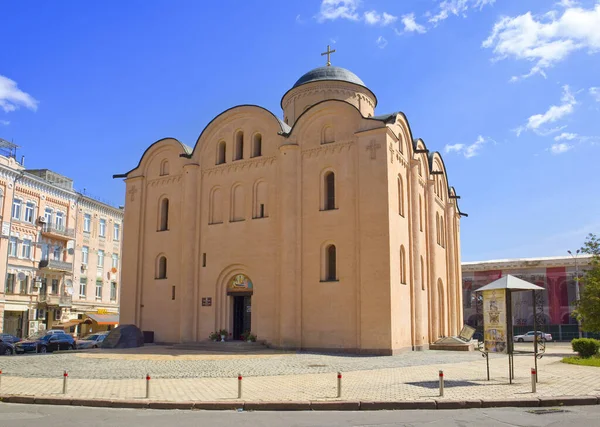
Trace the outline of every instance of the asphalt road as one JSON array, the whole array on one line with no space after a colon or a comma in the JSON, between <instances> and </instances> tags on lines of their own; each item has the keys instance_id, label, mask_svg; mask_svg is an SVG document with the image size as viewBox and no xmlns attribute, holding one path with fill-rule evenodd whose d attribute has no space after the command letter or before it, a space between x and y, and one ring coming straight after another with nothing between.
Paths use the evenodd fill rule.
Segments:
<instances>
[{"instance_id":1,"label":"asphalt road","mask_svg":"<svg viewBox=\"0 0 600 427\"><path fill-rule=\"evenodd\" d=\"M528 412L537 409L513 408L490 409L411 411L343 412L242 412L220 411L173 411L117 409L11 404L0 404L0 426L20 427L59 426L63 427L78 426L100 426L123 427L136 426L153 427L176 426L181 427L205 425L213 427L229 426L240 424L244 426L284 426L307 427L311 426L364 427L420 426L483 426L487 427L528 426L558 426L562 427L586 425L590 426L597 425L600 414L600 406L565 407L548 414L535 414ZM566 412L555 412L561 410Z\"/></svg>"}]
</instances>

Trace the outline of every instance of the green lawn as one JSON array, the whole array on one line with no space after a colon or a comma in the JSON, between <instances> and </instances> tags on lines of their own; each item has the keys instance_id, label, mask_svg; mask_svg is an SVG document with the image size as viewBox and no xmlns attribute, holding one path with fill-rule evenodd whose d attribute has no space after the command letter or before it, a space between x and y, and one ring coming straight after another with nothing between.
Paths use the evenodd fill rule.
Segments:
<instances>
[{"instance_id":1,"label":"green lawn","mask_svg":"<svg viewBox=\"0 0 600 427\"><path fill-rule=\"evenodd\" d=\"M577 365L590 366L600 367L600 356L596 356L589 358L581 358L577 356L574 357L567 357L562 359L563 364L564 363L573 364Z\"/></svg>"}]
</instances>

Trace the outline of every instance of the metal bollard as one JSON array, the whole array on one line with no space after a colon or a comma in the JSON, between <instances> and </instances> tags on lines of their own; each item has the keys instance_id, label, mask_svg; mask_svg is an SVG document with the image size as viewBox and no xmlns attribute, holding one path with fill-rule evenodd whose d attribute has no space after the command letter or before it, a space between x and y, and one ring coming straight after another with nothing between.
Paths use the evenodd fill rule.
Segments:
<instances>
[{"instance_id":1,"label":"metal bollard","mask_svg":"<svg viewBox=\"0 0 600 427\"><path fill-rule=\"evenodd\" d=\"M2 371L0 368L0 389L1 387L1 383Z\"/></svg>"},{"instance_id":2,"label":"metal bollard","mask_svg":"<svg viewBox=\"0 0 600 427\"><path fill-rule=\"evenodd\" d=\"M145 398L148 399L150 398L150 382L151 378L149 374L147 374L146 377L146 394Z\"/></svg>"},{"instance_id":3,"label":"metal bollard","mask_svg":"<svg viewBox=\"0 0 600 427\"><path fill-rule=\"evenodd\" d=\"M342 394L342 376L341 372L338 372L337 375L337 398L341 398Z\"/></svg>"},{"instance_id":4,"label":"metal bollard","mask_svg":"<svg viewBox=\"0 0 600 427\"><path fill-rule=\"evenodd\" d=\"M240 372L238 375L238 399L241 399L242 397L242 376Z\"/></svg>"},{"instance_id":5,"label":"metal bollard","mask_svg":"<svg viewBox=\"0 0 600 427\"><path fill-rule=\"evenodd\" d=\"M537 373L535 368L531 368L531 377L532 393L536 393L536 379Z\"/></svg>"},{"instance_id":6,"label":"metal bollard","mask_svg":"<svg viewBox=\"0 0 600 427\"><path fill-rule=\"evenodd\" d=\"M444 374L442 370L439 370L439 396L442 397L444 396Z\"/></svg>"},{"instance_id":7,"label":"metal bollard","mask_svg":"<svg viewBox=\"0 0 600 427\"><path fill-rule=\"evenodd\" d=\"M67 392L67 386L68 374L67 370L64 370L63 377L63 392L61 393L66 394Z\"/></svg>"}]
</instances>

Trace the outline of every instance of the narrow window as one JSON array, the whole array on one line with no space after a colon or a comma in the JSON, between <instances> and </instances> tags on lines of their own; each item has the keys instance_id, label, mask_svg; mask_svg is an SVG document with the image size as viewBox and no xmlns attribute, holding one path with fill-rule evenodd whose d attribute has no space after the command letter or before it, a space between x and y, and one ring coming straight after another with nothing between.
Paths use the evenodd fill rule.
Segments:
<instances>
[{"instance_id":1,"label":"narrow window","mask_svg":"<svg viewBox=\"0 0 600 427\"><path fill-rule=\"evenodd\" d=\"M422 198L423 197L419 196L419 223L420 231L423 231L423 215Z\"/></svg>"},{"instance_id":2,"label":"narrow window","mask_svg":"<svg viewBox=\"0 0 600 427\"><path fill-rule=\"evenodd\" d=\"M160 256L158 260L157 271L156 278L159 279L166 279L167 277L167 260L165 256Z\"/></svg>"},{"instance_id":3,"label":"narrow window","mask_svg":"<svg viewBox=\"0 0 600 427\"><path fill-rule=\"evenodd\" d=\"M172 300L175 300L176 294L176 290L175 286L172 286Z\"/></svg>"},{"instance_id":4,"label":"narrow window","mask_svg":"<svg viewBox=\"0 0 600 427\"><path fill-rule=\"evenodd\" d=\"M96 300L101 300L102 298L102 293L103 283L102 279L97 279L96 284L96 295L95 293Z\"/></svg>"},{"instance_id":5,"label":"narrow window","mask_svg":"<svg viewBox=\"0 0 600 427\"><path fill-rule=\"evenodd\" d=\"M245 218L245 194L243 186L238 184L234 186L232 190L231 201L231 214L230 221L234 222L237 221L243 221Z\"/></svg>"},{"instance_id":6,"label":"narrow window","mask_svg":"<svg viewBox=\"0 0 600 427\"><path fill-rule=\"evenodd\" d=\"M32 202L27 202L25 208L25 218L24 218L26 222L33 223L34 221L35 204Z\"/></svg>"},{"instance_id":7,"label":"narrow window","mask_svg":"<svg viewBox=\"0 0 600 427\"><path fill-rule=\"evenodd\" d=\"M440 242L441 246L445 248L445 224L443 214L440 218L440 231L441 235L440 238Z\"/></svg>"},{"instance_id":8,"label":"narrow window","mask_svg":"<svg viewBox=\"0 0 600 427\"><path fill-rule=\"evenodd\" d=\"M81 250L82 256L82 264L86 265L88 264L89 248L88 246L83 246Z\"/></svg>"},{"instance_id":9,"label":"narrow window","mask_svg":"<svg viewBox=\"0 0 600 427\"><path fill-rule=\"evenodd\" d=\"M169 201L168 198L163 198L160 203L160 212L159 231L164 231L168 230L169 205Z\"/></svg>"},{"instance_id":10,"label":"narrow window","mask_svg":"<svg viewBox=\"0 0 600 427\"><path fill-rule=\"evenodd\" d=\"M115 223L113 227L113 240L118 241L120 238L120 224L116 223Z\"/></svg>"},{"instance_id":11,"label":"narrow window","mask_svg":"<svg viewBox=\"0 0 600 427\"><path fill-rule=\"evenodd\" d=\"M100 250L99 248L97 255L97 267L99 272L102 273L104 265L104 257L105 255L104 250Z\"/></svg>"},{"instance_id":12,"label":"narrow window","mask_svg":"<svg viewBox=\"0 0 600 427\"><path fill-rule=\"evenodd\" d=\"M238 131L236 134L235 139L235 153L234 160L239 160L243 159L243 154L244 136L242 131Z\"/></svg>"},{"instance_id":13,"label":"narrow window","mask_svg":"<svg viewBox=\"0 0 600 427\"><path fill-rule=\"evenodd\" d=\"M259 181L254 184L253 207L253 212L252 214L253 218L263 218L267 216L266 206L268 199L268 184L264 181Z\"/></svg>"},{"instance_id":14,"label":"narrow window","mask_svg":"<svg viewBox=\"0 0 600 427\"><path fill-rule=\"evenodd\" d=\"M420 258L420 262L421 280L422 290L425 290L425 282L426 282L425 278L425 274L424 261L422 255Z\"/></svg>"},{"instance_id":15,"label":"narrow window","mask_svg":"<svg viewBox=\"0 0 600 427\"><path fill-rule=\"evenodd\" d=\"M254 135L252 149L252 157L258 157L262 155L262 138L261 134L258 133Z\"/></svg>"},{"instance_id":16,"label":"narrow window","mask_svg":"<svg viewBox=\"0 0 600 427\"><path fill-rule=\"evenodd\" d=\"M325 190L324 199L324 210L335 210L335 176L333 172L328 172L324 178L325 182L324 183Z\"/></svg>"},{"instance_id":17,"label":"narrow window","mask_svg":"<svg viewBox=\"0 0 600 427\"><path fill-rule=\"evenodd\" d=\"M111 302L115 302L117 298L117 283L115 282L111 282L110 296L110 300Z\"/></svg>"},{"instance_id":18,"label":"narrow window","mask_svg":"<svg viewBox=\"0 0 600 427\"><path fill-rule=\"evenodd\" d=\"M226 161L226 142L222 141L218 143L217 155L217 159L216 164L224 164Z\"/></svg>"},{"instance_id":19,"label":"narrow window","mask_svg":"<svg viewBox=\"0 0 600 427\"><path fill-rule=\"evenodd\" d=\"M263 208L265 208L264 204L260 204L260 207L259 218L264 218L265 214L265 209Z\"/></svg>"},{"instance_id":20,"label":"narrow window","mask_svg":"<svg viewBox=\"0 0 600 427\"><path fill-rule=\"evenodd\" d=\"M403 216L404 218L404 191L402 177L398 175L398 203L399 215Z\"/></svg>"},{"instance_id":21,"label":"narrow window","mask_svg":"<svg viewBox=\"0 0 600 427\"><path fill-rule=\"evenodd\" d=\"M87 281L87 277L81 277L80 279L79 298L82 299L86 299L86 293Z\"/></svg>"},{"instance_id":22,"label":"narrow window","mask_svg":"<svg viewBox=\"0 0 600 427\"><path fill-rule=\"evenodd\" d=\"M12 212L12 218L18 220L22 219L21 218L21 213L22 201L18 199L14 199L13 203Z\"/></svg>"},{"instance_id":23,"label":"narrow window","mask_svg":"<svg viewBox=\"0 0 600 427\"><path fill-rule=\"evenodd\" d=\"M404 246L402 245L400 249L400 280L401 284L406 284L406 256Z\"/></svg>"},{"instance_id":24,"label":"narrow window","mask_svg":"<svg viewBox=\"0 0 600 427\"><path fill-rule=\"evenodd\" d=\"M87 233L89 233L91 229L91 215L89 214L84 214L83 231Z\"/></svg>"},{"instance_id":25,"label":"narrow window","mask_svg":"<svg viewBox=\"0 0 600 427\"><path fill-rule=\"evenodd\" d=\"M207 255L206 253L203 253L203 257L202 264L203 267L206 267Z\"/></svg>"},{"instance_id":26,"label":"narrow window","mask_svg":"<svg viewBox=\"0 0 600 427\"><path fill-rule=\"evenodd\" d=\"M337 281L336 253L336 249L335 245L329 245L326 249L326 281Z\"/></svg>"},{"instance_id":27,"label":"narrow window","mask_svg":"<svg viewBox=\"0 0 600 427\"><path fill-rule=\"evenodd\" d=\"M101 237L105 237L106 235L106 220L104 219L100 219L99 222L99 236Z\"/></svg>"},{"instance_id":28,"label":"narrow window","mask_svg":"<svg viewBox=\"0 0 600 427\"><path fill-rule=\"evenodd\" d=\"M440 222L439 213L436 212L436 241L439 246L440 243Z\"/></svg>"},{"instance_id":29,"label":"narrow window","mask_svg":"<svg viewBox=\"0 0 600 427\"><path fill-rule=\"evenodd\" d=\"M331 126L327 126L323 128L322 135L322 144L325 144L334 142L334 134L333 129Z\"/></svg>"},{"instance_id":30,"label":"narrow window","mask_svg":"<svg viewBox=\"0 0 600 427\"><path fill-rule=\"evenodd\" d=\"M210 204L210 213L209 224L218 224L223 222L223 204L221 196L222 191L218 188L214 188L211 195Z\"/></svg>"},{"instance_id":31,"label":"narrow window","mask_svg":"<svg viewBox=\"0 0 600 427\"><path fill-rule=\"evenodd\" d=\"M169 175L169 163L167 160L163 160L160 167L160 175L162 176Z\"/></svg>"}]
</instances>

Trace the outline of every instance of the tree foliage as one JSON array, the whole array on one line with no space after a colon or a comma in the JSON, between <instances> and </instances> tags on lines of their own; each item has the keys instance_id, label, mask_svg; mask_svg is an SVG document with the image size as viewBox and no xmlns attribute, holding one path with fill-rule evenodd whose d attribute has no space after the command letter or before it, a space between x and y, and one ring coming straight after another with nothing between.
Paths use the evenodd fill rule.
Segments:
<instances>
[{"instance_id":1,"label":"tree foliage","mask_svg":"<svg viewBox=\"0 0 600 427\"><path fill-rule=\"evenodd\" d=\"M580 252L592 255L592 261L591 259L592 268L586 271L581 282L583 285L580 291L580 300L576 303L577 307L574 314L581 324L582 330L589 332L600 332L600 240L595 234L589 233L583 246Z\"/></svg>"}]
</instances>

